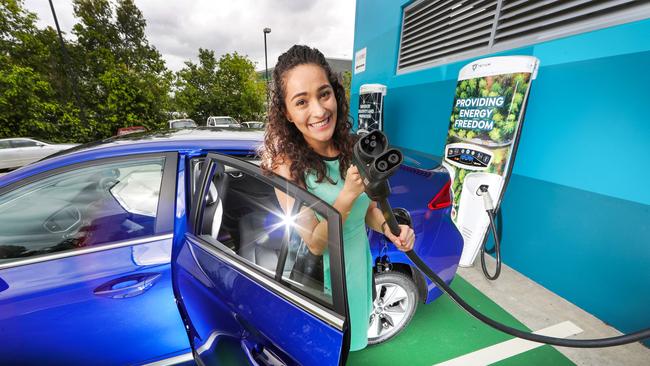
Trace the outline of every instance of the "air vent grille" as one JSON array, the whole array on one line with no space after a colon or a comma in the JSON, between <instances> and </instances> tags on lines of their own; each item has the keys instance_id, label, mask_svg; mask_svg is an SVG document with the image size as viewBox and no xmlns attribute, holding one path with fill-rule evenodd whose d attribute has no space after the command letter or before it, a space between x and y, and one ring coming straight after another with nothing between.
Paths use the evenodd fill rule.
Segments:
<instances>
[{"instance_id":1,"label":"air vent grille","mask_svg":"<svg viewBox=\"0 0 650 366\"><path fill-rule=\"evenodd\" d=\"M406 72L522 46L565 36L650 17L650 2L629 0L544 0L540 1L520 0L476 0L472 1L438 0L422 0L404 8L398 64L398 72Z\"/></svg>"}]
</instances>

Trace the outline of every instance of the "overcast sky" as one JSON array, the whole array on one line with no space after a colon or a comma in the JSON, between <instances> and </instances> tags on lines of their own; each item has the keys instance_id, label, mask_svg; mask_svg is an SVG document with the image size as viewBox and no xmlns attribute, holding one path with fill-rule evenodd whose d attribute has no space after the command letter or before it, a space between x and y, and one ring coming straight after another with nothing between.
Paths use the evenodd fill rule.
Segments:
<instances>
[{"instance_id":1,"label":"overcast sky","mask_svg":"<svg viewBox=\"0 0 650 366\"><path fill-rule=\"evenodd\" d=\"M161 53L169 68L175 72L184 66L183 62L189 59L196 61L199 47L214 50L217 56L234 51L247 56L256 63L256 70L264 70L264 44L263 27L269 27L273 31L267 35L268 58L269 68L274 65L279 55L294 44L305 44L319 49L328 57L352 59L355 1L351 0L141 0L134 0L147 21L146 35L148 39ZM71 0L53 0L61 29L68 34L75 22ZM54 22L48 0L25 0L25 7L39 16L39 26L51 25L54 29Z\"/></svg>"}]
</instances>

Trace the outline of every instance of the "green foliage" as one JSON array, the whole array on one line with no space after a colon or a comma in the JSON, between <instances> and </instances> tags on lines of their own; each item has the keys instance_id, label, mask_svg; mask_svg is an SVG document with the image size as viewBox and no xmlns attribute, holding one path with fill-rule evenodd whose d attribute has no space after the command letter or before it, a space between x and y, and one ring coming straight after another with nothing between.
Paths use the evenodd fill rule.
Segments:
<instances>
[{"instance_id":1,"label":"green foliage","mask_svg":"<svg viewBox=\"0 0 650 366\"><path fill-rule=\"evenodd\" d=\"M176 74L175 89L175 103L176 109L183 112L200 124L204 124L208 117L212 115L226 115L231 116L241 121L261 119L264 112L265 94L266 90L264 81L258 77L253 64L248 58L237 53L223 55L218 61L211 50L199 49L199 64L188 61L184 62L186 66Z\"/></svg>"},{"instance_id":2,"label":"green foliage","mask_svg":"<svg viewBox=\"0 0 650 366\"><path fill-rule=\"evenodd\" d=\"M454 107L450 121L450 137L464 139L489 139L497 143L503 143L511 140L516 132L517 121L524 97L523 93L527 88L530 74L519 74L511 75L510 74L470 79L459 82L456 89L456 99L503 96L505 103L500 107L493 108L491 118L494 125L493 129L489 131L476 129L472 130L454 127L454 122L459 118L460 108Z\"/></svg>"},{"instance_id":3,"label":"green foliage","mask_svg":"<svg viewBox=\"0 0 650 366\"><path fill-rule=\"evenodd\" d=\"M77 38L77 42L73 47L75 70L79 70L78 78L83 106L87 111L86 124L92 132L90 137L97 139L114 135L118 128L139 125L152 129L164 127L166 118L165 111L169 109L170 103L171 74L165 67L160 53L149 44L145 36L146 21L132 0L118 0L115 7L107 0L74 0L75 16L80 20L72 29Z\"/></svg>"},{"instance_id":4,"label":"green foliage","mask_svg":"<svg viewBox=\"0 0 650 366\"><path fill-rule=\"evenodd\" d=\"M210 115L230 115L241 120L260 119L264 114L265 85L256 75L252 61L236 53L224 55L217 60L213 51L199 49L199 64L187 62L186 67L175 75L167 69L160 53L148 41L145 33L146 21L133 0L72 0L76 22L72 29L73 39L65 37L66 48L70 57L69 64L64 58L57 32L50 27L43 29L36 27L36 15L24 9L24 0L0 0L0 137L31 136L59 142L85 142L112 136L119 127L141 125L151 130L166 127L167 116L174 110L185 111L200 124Z\"/></svg>"},{"instance_id":5,"label":"green foliage","mask_svg":"<svg viewBox=\"0 0 650 366\"><path fill-rule=\"evenodd\" d=\"M349 105L350 101L351 85L352 73L349 71L344 71L342 74L341 82L344 89L345 89L346 99Z\"/></svg>"}]
</instances>

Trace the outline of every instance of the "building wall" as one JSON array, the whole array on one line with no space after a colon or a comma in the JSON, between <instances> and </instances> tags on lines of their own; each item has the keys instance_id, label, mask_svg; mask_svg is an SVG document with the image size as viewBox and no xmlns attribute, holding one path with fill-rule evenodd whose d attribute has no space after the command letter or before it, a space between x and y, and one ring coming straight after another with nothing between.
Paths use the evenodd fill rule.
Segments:
<instances>
[{"instance_id":1,"label":"building wall","mask_svg":"<svg viewBox=\"0 0 650 366\"><path fill-rule=\"evenodd\" d=\"M538 77L533 83L512 177L502 202L503 224L502 258L506 264L623 332L629 332L650 326L650 140L650 36L650 19L646 19L486 56L503 55L532 55L541 60ZM381 83L388 86L384 114L384 126L392 144L417 150L438 156L442 155L459 70L472 59L396 76L402 9L411 1L357 0L354 52L367 47L366 70L352 76L351 113L356 122L359 86L365 83Z\"/></svg>"}]
</instances>

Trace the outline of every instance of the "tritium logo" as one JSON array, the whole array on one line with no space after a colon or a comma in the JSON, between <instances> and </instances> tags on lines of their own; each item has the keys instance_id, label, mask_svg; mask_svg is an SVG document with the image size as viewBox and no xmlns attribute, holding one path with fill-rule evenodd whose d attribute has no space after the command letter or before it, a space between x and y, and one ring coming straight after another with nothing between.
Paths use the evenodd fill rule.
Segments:
<instances>
[{"instance_id":1,"label":"tritium logo","mask_svg":"<svg viewBox=\"0 0 650 366\"><path fill-rule=\"evenodd\" d=\"M472 64L472 70L475 71L476 69L480 67L481 68L483 67L490 66L490 63L482 63L484 64L474 63L476 64Z\"/></svg>"}]
</instances>

